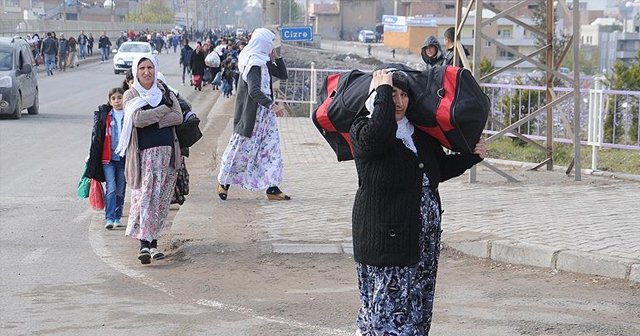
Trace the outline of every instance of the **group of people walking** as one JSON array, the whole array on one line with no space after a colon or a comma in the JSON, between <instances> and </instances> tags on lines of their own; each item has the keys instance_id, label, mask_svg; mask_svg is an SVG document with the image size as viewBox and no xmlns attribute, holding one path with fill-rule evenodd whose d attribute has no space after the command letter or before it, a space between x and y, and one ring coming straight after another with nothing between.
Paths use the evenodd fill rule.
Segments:
<instances>
[{"instance_id":1,"label":"group of people walking","mask_svg":"<svg viewBox=\"0 0 640 336\"><path fill-rule=\"evenodd\" d=\"M132 70L122 87L117 87L109 90L107 103L99 106L95 114L86 177L106 182L105 203L105 229L125 226L121 221L123 211L126 187L131 188L131 202L125 234L140 241L138 258L144 265L164 258L164 254L158 248L158 240L166 223L170 203L175 189L178 171L182 162L180 145L174 128L183 122L183 112L178 92L166 83L154 58L140 57L133 60ZM224 200L230 183L252 190L259 188L266 190L269 199L291 199L277 188L282 179L283 168L275 116L281 114L282 108L273 103L269 68L278 76L286 78L286 69L281 58L271 60L274 34L266 29L257 29L239 61L243 74L239 87L238 100L245 103L237 104L236 113L242 124L232 138L222 161L220 178L226 187ZM261 96L259 105L252 99L257 93ZM252 156L264 158L260 160L244 160ZM266 64L279 64L273 68Z\"/></svg>"},{"instance_id":2,"label":"group of people walking","mask_svg":"<svg viewBox=\"0 0 640 336\"><path fill-rule=\"evenodd\" d=\"M460 175L484 158L486 148L481 140L471 154L446 154L438 141L424 132L417 131L405 115L411 99L406 73L387 69L373 72L372 86L374 92L365 112L355 119L349 132L359 181L352 216L354 259L360 297L360 307L356 321L357 335L429 335L440 247L442 206L438 190L439 183ZM106 182L106 229L120 226L126 185L131 188L131 204L125 234L139 241L138 259L144 264L164 258L157 242L166 223L181 152L174 128L184 120L177 93L163 81L155 59L140 57L134 60L128 89L116 88L109 91L108 103L99 107L95 117L87 176ZM272 77L287 79L286 63L274 47L275 34L266 28L257 28L237 55L238 80L232 135L220 160L215 194L223 201L229 200L231 185L254 191L263 191L269 200L292 200L280 188L283 178L283 163L276 117L283 115L283 108L273 101ZM183 78L188 67L196 74L204 70L192 61L204 49L200 42L190 56L184 51L190 48L187 40L181 52Z\"/></svg>"},{"instance_id":3,"label":"group of people walking","mask_svg":"<svg viewBox=\"0 0 640 336\"><path fill-rule=\"evenodd\" d=\"M52 76L56 69L62 72L66 71L67 65L71 68L79 66L79 60L92 55L93 51L94 38L90 32L88 37L82 30L77 38L71 36L67 39L63 32L57 37L55 32L47 32L45 37L42 41L36 34L27 37L31 45L38 65L39 58L44 65L48 76Z\"/></svg>"}]
</instances>

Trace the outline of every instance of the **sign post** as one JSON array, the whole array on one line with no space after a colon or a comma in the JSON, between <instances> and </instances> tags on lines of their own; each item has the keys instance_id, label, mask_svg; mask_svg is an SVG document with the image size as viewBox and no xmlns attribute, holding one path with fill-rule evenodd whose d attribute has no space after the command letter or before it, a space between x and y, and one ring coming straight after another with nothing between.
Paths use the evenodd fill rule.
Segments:
<instances>
[{"instance_id":1,"label":"sign post","mask_svg":"<svg viewBox=\"0 0 640 336\"><path fill-rule=\"evenodd\" d=\"M286 42L303 41L313 41L313 31L311 26L304 26L300 27L281 27L280 32L281 36L281 40Z\"/></svg>"}]
</instances>

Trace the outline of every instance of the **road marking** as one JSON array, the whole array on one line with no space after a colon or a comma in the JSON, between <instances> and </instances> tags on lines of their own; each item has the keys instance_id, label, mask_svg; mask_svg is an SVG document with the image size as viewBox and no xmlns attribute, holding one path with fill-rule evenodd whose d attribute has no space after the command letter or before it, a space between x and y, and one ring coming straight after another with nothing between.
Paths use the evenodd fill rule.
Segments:
<instances>
[{"instance_id":1,"label":"road marking","mask_svg":"<svg viewBox=\"0 0 640 336\"><path fill-rule=\"evenodd\" d=\"M155 289L171 297L178 297L163 283L148 277L142 272L128 267L120 261L119 255L113 255L109 249L103 235L104 230L101 222L93 221L91 219L93 211L88 209L72 221L76 224L90 222L88 233L90 244L94 252L103 262L117 271L145 285ZM308 330L318 334L327 335L352 335L354 332L349 332L339 329L335 329L318 326L272 316L266 316L260 315L250 308L234 305L226 304L218 301L206 299L191 299L192 302L198 305L223 311L236 313L244 315L254 319L271 323L276 323L299 329Z\"/></svg>"}]
</instances>

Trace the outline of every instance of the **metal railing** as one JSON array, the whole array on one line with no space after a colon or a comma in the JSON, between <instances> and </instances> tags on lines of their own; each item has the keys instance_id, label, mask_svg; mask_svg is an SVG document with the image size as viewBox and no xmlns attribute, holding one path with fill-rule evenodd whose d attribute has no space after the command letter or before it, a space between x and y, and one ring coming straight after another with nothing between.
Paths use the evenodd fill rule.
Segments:
<instances>
[{"instance_id":1,"label":"metal railing","mask_svg":"<svg viewBox=\"0 0 640 336\"><path fill-rule=\"evenodd\" d=\"M586 88L581 89L580 124L579 134L582 144L596 147L640 150L640 91L605 90L600 82L596 80L596 87L590 89ZM488 134L494 134L545 105L545 87L539 86L481 83L484 90L491 100L491 109L488 123L484 132ZM311 69L294 68L288 69L289 80L280 81L279 88L276 100L298 109L297 115L311 114L315 108L317 94L328 75L350 71L341 69L314 69L313 64ZM553 107L553 119L554 141L558 143L573 143L573 117L576 110L572 99ZM517 132L533 140L546 141L546 114L543 113L517 128ZM556 93L560 95L573 90L570 88L555 88ZM505 133L510 137L517 137L512 133ZM593 162L593 169L597 167L597 162Z\"/></svg>"}]
</instances>

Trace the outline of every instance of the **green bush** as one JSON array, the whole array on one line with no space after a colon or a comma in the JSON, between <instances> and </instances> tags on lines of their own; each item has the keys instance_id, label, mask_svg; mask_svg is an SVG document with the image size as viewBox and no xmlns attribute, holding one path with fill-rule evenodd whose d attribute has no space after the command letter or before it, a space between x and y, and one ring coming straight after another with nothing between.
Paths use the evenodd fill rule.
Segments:
<instances>
[{"instance_id":1,"label":"green bush","mask_svg":"<svg viewBox=\"0 0 640 336\"><path fill-rule=\"evenodd\" d=\"M488 153L486 157L507 160L538 163L546 160L546 154L528 144L521 141L516 142L508 138L502 138L487 144ZM640 151L615 149L599 149L598 156L598 170L632 174L640 174ZM574 157L574 149L572 144L554 144L554 160L555 164L563 166L568 166ZM581 163L583 169L591 168L591 159L592 153L591 146L582 146L581 151Z\"/></svg>"}]
</instances>

